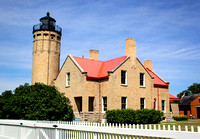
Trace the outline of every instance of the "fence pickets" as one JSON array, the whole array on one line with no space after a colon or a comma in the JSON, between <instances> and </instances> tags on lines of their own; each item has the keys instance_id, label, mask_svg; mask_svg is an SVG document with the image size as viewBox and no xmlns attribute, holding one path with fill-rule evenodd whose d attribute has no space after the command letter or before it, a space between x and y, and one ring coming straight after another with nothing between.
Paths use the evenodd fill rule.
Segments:
<instances>
[{"instance_id":1,"label":"fence pickets","mask_svg":"<svg viewBox=\"0 0 200 139\"><path fill-rule=\"evenodd\" d=\"M200 139L200 126L198 126L196 130L192 125L191 127L185 126L184 130L181 130L181 126L159 125L143 125L121 124L107 123L105 124L101 123L79 122L54 121L39 121L17 120L0 120L0 138L15 139L125 139L148 138L170 138L183 139L185 138Z\"/></svg>"}]
</instances>

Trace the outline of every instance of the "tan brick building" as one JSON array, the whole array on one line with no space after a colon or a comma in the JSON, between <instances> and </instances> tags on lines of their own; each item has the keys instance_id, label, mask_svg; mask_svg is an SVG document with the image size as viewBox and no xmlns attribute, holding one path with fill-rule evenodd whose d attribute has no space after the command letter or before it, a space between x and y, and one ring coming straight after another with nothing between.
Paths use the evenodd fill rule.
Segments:
<instances>
[{"instance_id":1,"label":"tan brick building","mask_svg":"<svg viewBox=\"0 0 200 139\"><path fill-rule=\"evenodd\" d=\"M47 16L40 19L42 23L38 28L34 28L33 35L34 35L33 48L33 61L32 84L36 82L41 82L50 85L55 85L59 91L65 93L65 96L70 99L76 118L79 118L83 121L92 121L96 122L101 120L104 116L106 110L117 109L125 109L129 108L134 109L141 109L145 108L150 109L157 109L163 111L167 116L169 113L169 83L166 82L153 72L152 67L152 61L150 60L145 61L143 65L136 56L136 40L129 37L125 42L125 48L126 52L125 56L106 61L98 61L99 51L95 50L90 50L90 58L88 59L68 55L60 70L59 71L60 53L60 47L61 29L56 31L55 24L55 19L51 18L48 13ZM46 24L46 27L42 26Z\"/></svg>"}]
</instances>

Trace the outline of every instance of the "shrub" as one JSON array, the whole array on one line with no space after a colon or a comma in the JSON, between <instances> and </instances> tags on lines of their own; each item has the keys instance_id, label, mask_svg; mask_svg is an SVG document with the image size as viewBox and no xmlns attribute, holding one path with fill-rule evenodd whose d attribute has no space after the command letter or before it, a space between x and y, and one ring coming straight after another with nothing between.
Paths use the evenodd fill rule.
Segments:
<instances>
[{"instance_id":1,"label":"shrub","mask_svg":"<svg viewBox=\"0 0 200 139\"><path fill-rule=\"evenodd\" d=\"M30 85L26 83L26 84L17 87L12 94L12 91L7 91L3 92L0 96L0 118L3 119L14 119L35 120L50 120L57 121L55 120L66 121L72 121L74 117L72 107L70 104L70 100L62 94L53 86L48 86L43 84L37 83L33 84L35 85Z\"/></svg>"},{"instance_id":2,"label":"shrub","mask_svg":"<svg viewBox=\"0 0 200 139\"><path fill-rule=\"evenodd\" d=\"M136 124L150 124L159 123L162 119L163 113L157 110L151 109L153 110L147 109L137 110L127 109L124 109L120 110L110 110L106 111L106 117L108 122L111 123L119 123Z\"/></svg>"},{"instance_id":3,"label":"shrub","mask_svg":"<svg viewBox=\"0 0 200 139\"><path fill-rule=\"evenodd\" d=\"M188 117L184 115L173 115L173 119L177 121L189 120L188 119Z\"/></svg>"}]
</instances>

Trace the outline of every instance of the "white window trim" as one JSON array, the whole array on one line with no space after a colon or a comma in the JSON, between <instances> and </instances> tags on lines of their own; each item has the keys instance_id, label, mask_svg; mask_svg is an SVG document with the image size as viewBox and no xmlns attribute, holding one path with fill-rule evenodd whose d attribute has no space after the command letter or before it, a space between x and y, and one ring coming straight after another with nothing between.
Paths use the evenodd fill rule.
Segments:
<instances>
[{"instance_id":1,"label":"white window trim","mask_svg":"<svg viewBox=\"0 0 200 139\"><path fill-rule=\"evenodd\" d=\"M161 102L161 106L163 103L162 102L163 101L164 101L164 106L164 110L161 108L163 112L166 112L166 101L164 100L162 100Z\"/></svg>"},{"instance_id":2,"label":"white window trim","mask_svg":"<svg viewBox=\"0 0 200 139\"><path fill-rule=\"evenodd\" d=\"M103 102L104 98L103 100L104 97L102 97L102 113L105 113L104 108L104 100ZM107 98L107 97L106 96L106 98Z\"/></svg>"},{"instance_id":3,"label":"white window trim","mask_svg":"<svg viewBox=\"0 0 200 139\"><path fill-rule=\"evenodd\" d=\"M66 75L66 87L70 87L70 72L67 72ZM69 82L68 80L69 78ZM68 77L68 75L69 75L69 76Z\"/></svg>"},{"instance_id":4,"label":"white window trim","mask_svg":"<svg viewBox=\"0 0 200 139\"><path fill-rule=\"evenodd\" d=\"M122 86L127 86L127 71L126 70L122 70L120 71L125 71L125 84L123 84L121 83Z\"/></svg>"},{"instance_id":5,"label":"white window trim","mask_svg":"<svg viewBox=\"0 0 200 139\"><path fill-rule=\"evenodd\" d=\"M144 98L143 97L144 101L144 109L146 109L146 99ZM140 98L140 107L141 107L141 99L143 98ZM140 109L141 109L141 108L140 108Z\"/></svg>"},{"instance_id":6,"label":"white window trim","mask_svg":"<svg viewBox=\"0 0 200 139\"><path fill-rule=\"evenodd\" d=\"M141 73L139 74L143 74L143 85L140 85L140 87L145 87L145 73Z\"/></svg>"},{"instance_id":7,"label":"white window trim","mask_svg":"<svg viewBox=\"0 0 200 139\"><path fill-rule=\"evenodd\" d=\"M121 101L123 99L122 98L126 98L125 101L125 105L126 103L125 108L126 110L127 108L127 97L122 97L121 96ZM121 103L122 106L122 101Z\"/></svg>"},{"instance_id":8,"label":"white window trim","mask_svg":"<svg viewBox=\"0 0 200 139\"><path fill-rule=\"evenodd\" d=\"M157 109L157 100L154 100L155 108L156 111Z\"/></svg>"}]
</instances>

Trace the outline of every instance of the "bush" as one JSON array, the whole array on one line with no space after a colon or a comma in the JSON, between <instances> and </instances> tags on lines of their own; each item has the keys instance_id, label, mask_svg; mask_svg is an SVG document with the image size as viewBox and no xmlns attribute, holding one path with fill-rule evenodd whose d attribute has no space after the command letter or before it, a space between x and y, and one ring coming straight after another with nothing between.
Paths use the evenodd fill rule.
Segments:
<instances>
[{"instance_id":1,"label":"bush","mask_svg":"<svg viewBox=\"0 0 200 139\"><path fill-rule=\"evenodd\" d=\"M135 120L135 111L130 109L123 109L121 110L107 110L106 113L106 117L108 122L111 123L128 123L133 124Z\"/></svg>"},{"instance_id":2,"label":"bush","mask_svg":"<svg viewBox=\"0 0 200 139\"><path fill-rule=\"evenodd\" d=\"M159 123L162 119L163 113L157 110L151 109L153 110L147 109L137 110L127 109L124 109L120 110L110 110L106 111L106 117L108 122L111 123L119 123L136 124L152 124Z\"/></svg>"},{"instance_id":3,"label":"bush","mask_svg":"<svg viewBox=\"0 0 200 139\"><path fill-rule=\"evenodd\" d=\"M188 119L188 117L184 115L173 115L173 119L177 121L189 120Z\"/></svg>"},{"instance_id":4,"label":"bush","mask_svg":"<svg viewBox=\"0 0 200 139\"><path fill-rule=\"evenodd\" d=\"M72 121L74 118L72 107L70 103L69 99L62 94L53 86L48 86L43 84L37 83L33 85L30 85L26 83L26 84L17 87L12 94L12 91L7 91L3 92L0 96L0 119L14 119L35 120L49 120L58 121L56 120L65 121Z\"/></svg>"}]
</instances>

